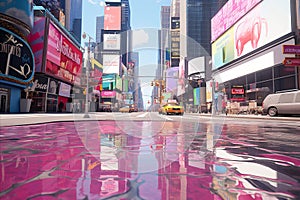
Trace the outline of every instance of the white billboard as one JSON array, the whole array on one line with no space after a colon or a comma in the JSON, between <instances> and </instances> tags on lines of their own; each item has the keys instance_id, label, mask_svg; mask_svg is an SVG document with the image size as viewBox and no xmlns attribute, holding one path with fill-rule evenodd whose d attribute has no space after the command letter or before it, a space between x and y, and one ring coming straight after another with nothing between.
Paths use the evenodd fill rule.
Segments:
<instances>
[{"instance_id":1,"label":"white billboard","mask_svg":"<svg viewBox=\"0 0 300 200\"><path fill-rule=\"evenodd\" d=\"M106 74L119 74L120 70L120 55L114 54L104 54L103 57L103 73Z\"/></svg>"},{"instance_id":2,"label":"white billboard","mask_svg":"<svg viewBox=\"0 0 300 200\"><path fill-rule=\"evenodd\" d=\"M285 35L292 32L291 9L290 0L281 0L276 3L272 0L264 0L243 17L232 27L228 30L221 36L212 44L212 54L213 70L219 68L228 63L236 59L253 51L258 48L262 47Z\"/></svg>"},{"instance_id":3,"label":"white billboard","mask_svg":"<svg viewBox=\"0 0 300 200\"><path fill-rule=\"evenodd\" d=\"M103 37L103 49L106 50L120 50L120 34L104 34Z\"/></svg>"}]
</instances>

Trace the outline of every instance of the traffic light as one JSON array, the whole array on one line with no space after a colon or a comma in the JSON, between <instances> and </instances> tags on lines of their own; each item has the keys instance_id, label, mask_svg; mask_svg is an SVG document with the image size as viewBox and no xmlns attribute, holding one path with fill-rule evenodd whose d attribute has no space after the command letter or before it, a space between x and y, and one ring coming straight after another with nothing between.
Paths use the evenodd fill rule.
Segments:
<instances>
[{"instance_id":1,"label":"traffic light","mask_svg":"<svg viewBox=\"0 0 300 200\"><path fill-rule=\"evenodd\" d=\"M153 86L153 82L151 82L151 86Z\"/></svg>"}]
</instances>

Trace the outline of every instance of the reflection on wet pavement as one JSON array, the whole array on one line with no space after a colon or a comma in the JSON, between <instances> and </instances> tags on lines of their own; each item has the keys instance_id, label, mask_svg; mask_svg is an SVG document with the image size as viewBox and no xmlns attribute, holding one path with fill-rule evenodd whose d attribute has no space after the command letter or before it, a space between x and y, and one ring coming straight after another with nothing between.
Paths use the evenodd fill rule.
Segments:
<instances>
[{"instance_id":1,"label":"reflection on wet pavement","mask_svg":"<svg viewBox=\"0 0 300 200\"><path fill-rule=\"evenodd\" d=\"M189 122L144 122L140 121L128 126L130 122L100 121L84 121L80 122L65 122L20 126L0 127L0 199L156 199L242 199L300 199L300 149L299 145L300 139L297 135L300 127L281 126L277 128L266 124L242 124L228 125L222 122L193 123Z\"/></svg>"}]
</instances>

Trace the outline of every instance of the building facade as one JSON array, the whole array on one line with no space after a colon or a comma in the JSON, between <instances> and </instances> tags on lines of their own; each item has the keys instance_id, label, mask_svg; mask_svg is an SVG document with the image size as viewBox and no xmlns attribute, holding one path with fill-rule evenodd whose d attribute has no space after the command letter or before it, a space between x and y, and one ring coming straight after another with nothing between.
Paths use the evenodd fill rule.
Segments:
<instances>
[{"instance_id":1,"label":"building facade","mask_svg":"<svg viewBox=\"0 0 300 200\"><path fill-rule=\"evenodd\" d=\"M222 94L227 97L229 102L254 102L260 107L263 100L267 94L299 89L299 68L292 65L284 64L287 57L295 57L295 54L286 54L283 50L285 46L292 47L297 44L299 27L297 27L297 13L295 1L288 0L280 1L280 3L276 4L269 0L262 1L239 2L238 8L248 8L235 17L230 12L238 12L236 4L229 0L223 9L212 18L212 64L214 81L218 83L216 90L216 94ZM222 27L223 22L228 24ZM281 25L278 25L279 20Z\"/></svg>"}]
</instances>

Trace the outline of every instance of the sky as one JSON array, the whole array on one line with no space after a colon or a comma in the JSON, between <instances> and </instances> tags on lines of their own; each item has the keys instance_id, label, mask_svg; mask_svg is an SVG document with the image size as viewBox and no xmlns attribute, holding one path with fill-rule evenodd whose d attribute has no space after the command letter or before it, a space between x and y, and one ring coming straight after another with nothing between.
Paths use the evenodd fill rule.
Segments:
<instances>
[{"instance_id":1,"label":"sky","mask_svg":"<svg viewBox=\"0 0 300 200\"><path fill-rule=\"evenodd\" d=\"M133 44L134 50L139 52L139 75L143 77L138 80L141 82L142 91L144 100L144 104L148 102L151 99L152 87L150 86L151 82L154 78L157 65L157 57L158 53L157 42L157 37L156 30L160 29L160 16L161 6L170 6L172 0L129 0L130 9L131 13L131 29L135 30L133 38L134 38ZM96 38L96 17L104 15L104 0L83 0L82 32L86 33L95 40ZM89 39L82 40L82 44Z\"/></svg>"}]
</instances>

